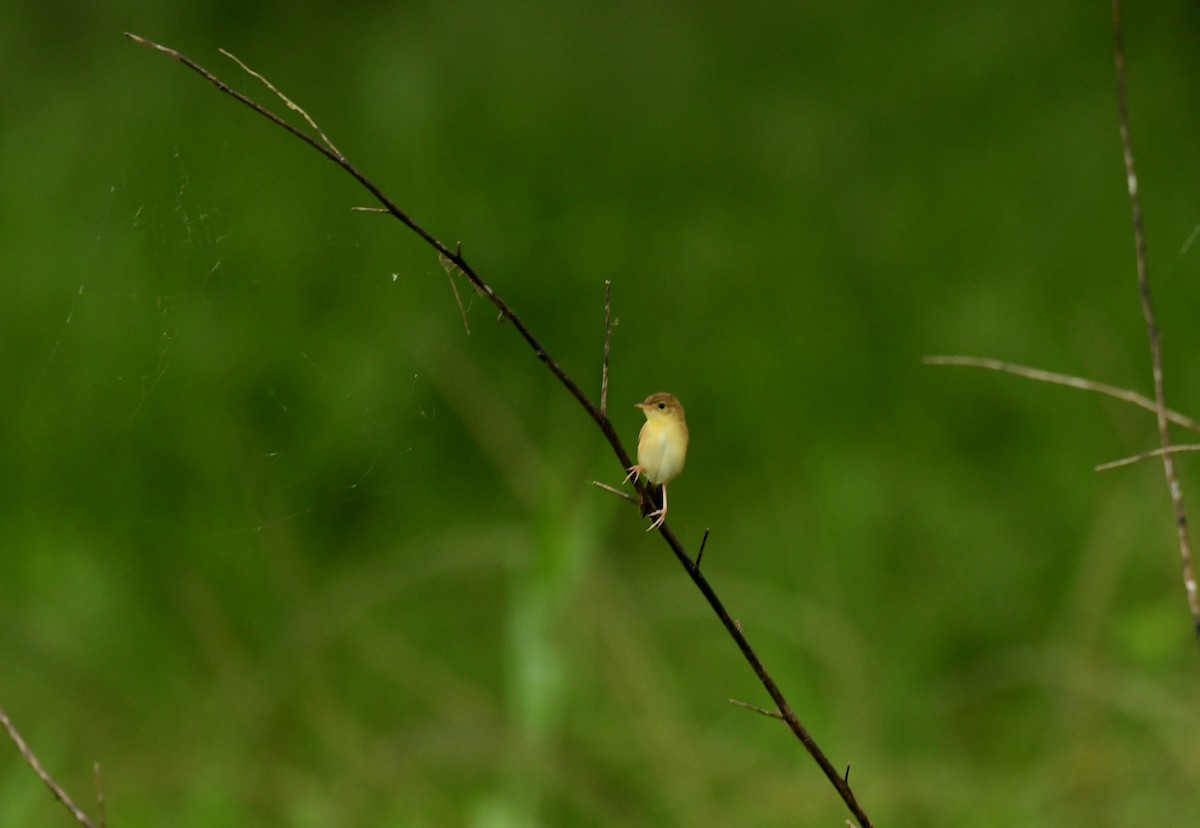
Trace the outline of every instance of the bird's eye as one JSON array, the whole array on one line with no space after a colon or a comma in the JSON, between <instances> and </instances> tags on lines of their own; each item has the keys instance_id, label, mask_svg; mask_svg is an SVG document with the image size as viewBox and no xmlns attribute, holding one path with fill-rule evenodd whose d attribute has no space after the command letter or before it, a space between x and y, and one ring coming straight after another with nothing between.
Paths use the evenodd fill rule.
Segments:
<instances>
[{"instance_id":1,"label":"bird's eye","mask_svg":"<svg viewBox=\"0 0 1200 828\"><path fill-rule=\"evenodd\" d=\"M666 406L665 402L660 401L657 405L658 410L665 410Z\"/></svg>"}]
</instances>

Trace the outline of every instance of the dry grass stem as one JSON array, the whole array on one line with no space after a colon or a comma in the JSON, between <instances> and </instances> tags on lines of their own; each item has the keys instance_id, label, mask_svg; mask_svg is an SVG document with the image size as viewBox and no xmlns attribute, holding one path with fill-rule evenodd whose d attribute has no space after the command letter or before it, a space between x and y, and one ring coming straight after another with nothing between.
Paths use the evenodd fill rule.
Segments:
<instances>
[{"instance_id":1,"label":"dry grass stem","mask_svg":"<svg viewBox=\"0 0 1200 828\"><path fill-rule=\"evenodd\" d=\"M1108 396L1130 403L1153 413L1157 413L1155 401L1133 391L1094 381L993 359L956 355L925 356L921 362L931 365L943 365L973 367L1003 372L1038 381L1062 385ZM1180 426L1200 433L1200 422L1177 412L1167 410L1168 419Z\"/></svg>"},{"instance_id":2,"label":"dry grass stem","mask_svg":"<svg viewBox=\"0 0 1200 828\"><path fill-rule=\"evenodd\" d=\"M236 63L244 71L258 80L280 99L289 109L300 114L312 129L320 136L321 140L329 150L339 157L345 158L341 153L305 110L296 104L262 75L249 67L235 55L223 49L218 49L220 53Z\"/></svg>"},{"instance_id":3,"label":"dry grass stem","mask_svg":"<svg viewBox=\"0 0 1200 828\"><path fill-rule=\"evenodd\" d=\"M1160 337L1152 303L1144 222L1130 132L1123 32L1120 0L1112 0L1112 18L1117 94L1118 124L1130 203L1135 249L1137 280L1150 351L1157 420L1163 466L1174 513L1180 552L1182 574L1196 638L1200 643L1200 596L1197 591L1185 508L1171 450L1170 421L1165 399L1164 376Z\"/></svg>"},{"instance_id":4,"label":"dry grass stem","mask_svg":"<svg viewBox=\"0 0 1200 828\"><path fill-rule=\"evenodd\" d=\"M1174 445L1166 449L1161 448L1152 450L1129 457L1094 466L1094 471L1105 471L1132 464L1168 453L1178 453L1200 451L1200 445L1194 444Z\"/></svg>"},{"instance_id":5,"label":"dry grass stem","mask_svg":"<svg viewBox=\"0 0 1200 828\"><path fill-rule=\"evenodd\" d=\"M95 828L94 824L81 809L77 806L66 792L45 769L13 724L4 710L0 708L0 723L7 732L9 737L17 747L22 757L51 792L71 813L80 825L90 828Z\"/></svg>"}]
</instances>

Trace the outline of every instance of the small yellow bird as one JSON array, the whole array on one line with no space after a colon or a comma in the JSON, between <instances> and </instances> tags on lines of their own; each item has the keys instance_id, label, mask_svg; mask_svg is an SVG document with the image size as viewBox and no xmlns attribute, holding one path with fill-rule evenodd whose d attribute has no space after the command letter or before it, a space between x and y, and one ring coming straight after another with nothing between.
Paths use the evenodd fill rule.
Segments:
<instances>
[{"instance_id":1,"label":"small yellow bird","mask_svg":"<svg viewBox=\"0 0 1200 828\"><path fill-rule=\"evenodd\" d=\"M676 478L684 467L689 440L689 435L683 407L677 398L670 394L660 392L648 396L643 403L634 404L645 413L646 421L640 432L637 453L637 464L630 468L626 481L630 479L637 480L642 474L652 484L662 487L662 508L649 513L649 517L656 518L647 531L660 527L665 520L667 509L667 484Z\"/></svg>"}]
</instances>

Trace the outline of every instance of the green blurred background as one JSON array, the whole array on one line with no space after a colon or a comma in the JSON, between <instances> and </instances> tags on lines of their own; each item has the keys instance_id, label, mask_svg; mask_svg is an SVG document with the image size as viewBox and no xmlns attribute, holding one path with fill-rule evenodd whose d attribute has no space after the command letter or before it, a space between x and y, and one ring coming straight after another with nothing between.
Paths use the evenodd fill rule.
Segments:
<instances>
[{"instance_id":1,"label":"green blurred background","mask_svg":"<svg viewBox=\"0 0 1200 828\"><path fill-rule=\"evenodd\" d=\"M1123 826L1173 823L1200 803L1200 663L1183 594L1166 490L1155 463L1096 475L1091 466L1154 446L1153 417L1114 401L978 370L922 366L923 354L994 356L1148 391L1148 367L1117 134L1108 4L627 3L17 2L0 7L0 265L8 288L0 323L0 701L57 777L92 811L91 763L102 763L110 826L835 826L847 815L832 789L785 729L727 703L769 701L673 558L624 503L586 484L623 476L597 431L486 302L470 299L468 335L436 256L391 219L349 211L370 197L330 164L173 63L121 38L129 30L178 48L259 99L276 102L216 51L230 49L305 106L353 161L430 230L463 251L589 392L598 395L605 279L613 282L612 412L632 448L645 394L670 389L685 402L693 437L688 470L672 488L671 526L693 548L711 526L704 568L785 692L879 826ZM1187 246L1200 221L1200 10L1180 0L1127 9L1130 95L1171 404L1196 415L1200 247ZM66 825L71 822L6 742L0 749L0 826ZM1200 515L1200 473L1181 459L1185 498Z\"/></svg>"}]
</instances>

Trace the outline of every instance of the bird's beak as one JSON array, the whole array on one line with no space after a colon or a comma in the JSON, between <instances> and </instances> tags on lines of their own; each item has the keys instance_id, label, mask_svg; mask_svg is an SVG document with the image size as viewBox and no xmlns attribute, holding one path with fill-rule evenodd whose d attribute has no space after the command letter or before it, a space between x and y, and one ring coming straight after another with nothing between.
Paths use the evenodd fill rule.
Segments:
<instances>
[{"instance_id":1,"label":"bird's beak","mask_svg":"<svg viewBox=\"0 0 1200 828\"><path fill-rule=\"evenodd\" d=\"M644 411L649 409L649 406L644 403L637 403L633 405L636 408L641 409Z\"/></svg>"}]
</instances>

